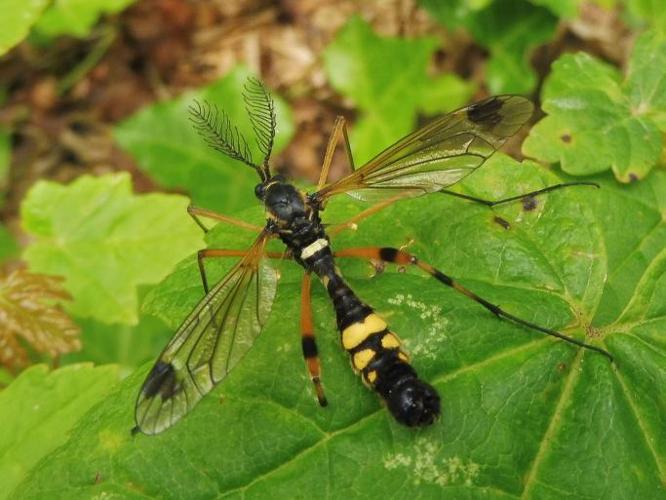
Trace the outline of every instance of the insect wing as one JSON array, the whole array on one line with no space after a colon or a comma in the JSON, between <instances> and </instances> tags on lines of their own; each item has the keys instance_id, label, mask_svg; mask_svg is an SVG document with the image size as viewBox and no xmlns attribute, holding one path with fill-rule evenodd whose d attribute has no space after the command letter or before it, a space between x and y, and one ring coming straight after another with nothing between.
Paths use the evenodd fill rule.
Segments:
<instances>
[{"instance_id":1,"label":"insect wing","mask_svg":"<svg viewBox=\"0 0 666 500\"><path fill-rule=\"evenodd\" d=\"M135 413L137 429L146 434L156 434L170 427L188 412L229 373L250 349L269 315L276 290L277 275L262 256L267 237L263 232L250 250L202 300L183 323L162 353L145 380L137 399Z\"/></svg>"},{"instance_id":2,"label":"insect wing","mask_svg":"<svg viewBox=\"0 0 666 500\"><path fill-rule=\"evenodd\" d=\"M524 125L533 113L533 104L527 98L511 95L492 97L445 115L402 139L379 154L363 166L344 178L323 188L315 195L323 201L336 194L346 193L358 199L370 201L400 194L416 196L441 190L456 183L482 165L504 142Z\"/></svg>"}]
</instances>

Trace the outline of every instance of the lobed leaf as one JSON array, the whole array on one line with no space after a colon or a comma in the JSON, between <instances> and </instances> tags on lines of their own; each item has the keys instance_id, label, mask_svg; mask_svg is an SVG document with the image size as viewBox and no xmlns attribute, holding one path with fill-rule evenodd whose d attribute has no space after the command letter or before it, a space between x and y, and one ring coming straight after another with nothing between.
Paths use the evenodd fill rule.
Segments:
<instances>
[{"instance_id":1,"label":"lobed leaf","mask_svg":"<svg viewBox=\"0 0 666 500\"><path fill-rule=\"evenodd\" d=\"M409 40L398 38L381 37L375 34L367 23L357 16L352 18L323 53L324 65L330 82L338 92L351 98L363 114L354 127L350 139L354 152L355 164L361 165L376 153L413 129L417 113L420 109L428 113L434 113L453 110L466 102L474 90L472 85L453 75L444 75L437 78L429 78L426 73L428 63L437 45L434 38L420 38Z\"/></svg>"},{"instance_id":2,"label":"lobed leaf","mask_svg":"<svg viewBox=\"0 0 666 500\"><path fill-rule=\"evenodd\" d=\"M411 352L416 370L439 389L443 403L443 417L431 428L416 430L398 426L350 369L340 346L330 303L321 286L313 286L313 308L329 408L316 406L298 344L300 270L290 262L279 263L282 279L270 319L251 351L220 387L174 428L156 437L130 436L135 396L149 367L141 368L83 418L66 444L45 459L16 490L16 498L38 498L55 492L62 497L118 496L259 498L308 496L314 498L373 496L435 498L445 496L470 498L619 497L654 498L662 495L666 451L662 441L664 388L665 255L660 251L650 259L621 319L597 325L594 318L605 291L605 278L624 246L606 255L608 229L619 212L611 212L602 224L589 202L605 191L584 187L551 192L527 204L516 203L494 210L437 194L401 202L360 223L357 232L344 232L333 239L333 247L409 244L409 250L442 269L482 296L517 315L608 348L617 360L613 366L603 357L497 319L475 303L413 270L402 272L390 267L377 276L365 262L338 262L356 292L385 316ZM518 163L498 154L460 187L465 194L497 199L554 184L559 178L531 162ZM202 294L196 263L190 257L147 297L146 308L177 324ZM241 248L254 238L251 232L219 225L209 235L210 246ZM343 197L332 200L324 215L327 222L340 223L364 206ZM645 237L646 226L627 227L637 237ZM213 275L234 264L232 260L211 268ZM249 222L260 218L259 206L247 212Z\"/></svg>"},{"instance_id":3,"label":"lobed leaf","mask_svg":"<svg viewBox=\"0 0 666 500\"><path fill-rule=\"evenodd\" d=\"M624 183L644 178L661 157L663 144L662 135L666 128L666 85L660 68L666 63L666 40L652 33L646 33L637 40L631 57L628 72L623 82L617 70L585 53L565 54L556 61L544 87L542 108L548 114L531 131L523 146L525 154L547 162L559 162L564 171L573 175L587 175L611 169L618 180Z\"/></svg>"},{"instance_id":4,"label":"lobed leaf","mask_svg":"<svg viewBox=\"0 0 666 500\"><path fill-rule=\"evenodd\" d=\"M25 249L24 256L33 271L65 277L65 287L75 299L66 308L75 315L94 318L107 323L136 324L138 317L137 285L156 283L169 273L177 262L201 246L201 232L186 213L188 200L182 196L159 194L135 195L131 193L131 183L129 175L122 173L95 178L85 175L66 186L44 181L36 183L24 200L21 209L24 229L36 239Z\"/></svg>"}]
</instances>

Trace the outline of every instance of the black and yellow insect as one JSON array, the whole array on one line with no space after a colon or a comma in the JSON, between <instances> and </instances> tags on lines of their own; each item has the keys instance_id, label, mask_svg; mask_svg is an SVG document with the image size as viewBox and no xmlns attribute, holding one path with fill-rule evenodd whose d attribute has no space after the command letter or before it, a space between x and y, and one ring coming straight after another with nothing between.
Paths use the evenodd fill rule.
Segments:
<instances>
[{"instance_id":1,"label":"black and yellow insect","mask_svg":"<svg viewBox=\"0 0 666 500\"><path fill-rule=\"evenodd\" d=\"M321 214L330 198L343 192L362 200L378 200L378 205L362 213L363 217L401 198L439 192L462 196L445 190L477 169L532 116L533 106L529 100L515 95L496 96L447 114L395 143L359 168L355 170L343 118L337 120L327 148L320 179L316 191L307 195L281 176L272 174L269 164L276 128L274 104L263 84L252 78L246 86L245 98L247 109L263 157L261 163L254 162L246 140L225 114L206 104L191 107L193 124L211 147L253 168L261 178L254 192L265 207L267 222L247 251L210 249L199 251L199 266L206 294L169 342L145 380L136 403L136 431L154 435L172 426L233 369L253 344L269 314L276 287L276 276L267 263L267 258L284 256L265 251L267 241L278 236L287 247L287 255L305 270L302 288L301 323L303 353L320 405L327 405L320 378L320 366L313 328L310 301L310 277L313 272L324 285L332 301L343 346L364 383L379 394L397 421L408 426L431 425L440 414L440 397L433 387L419 378L400 342L384 320L348 286L335 264L335 258L352 257L418 267L439 281L477 302L497 316L609 356L608 352L512 315L466 289L444 273L403 250L383 247L351 248L333 252ZM204 267L206 257L242 257L220 282L209 290ZM353 172L336 182L325 184L333 153L342 137ZM248 224L213 212L191 207L190 214L203 227L198 217L203 216L243 226ZM495 202L464 196L468 200L494 205L566 186L559 184L535 192Z\"/></svg>"}]
</instances>

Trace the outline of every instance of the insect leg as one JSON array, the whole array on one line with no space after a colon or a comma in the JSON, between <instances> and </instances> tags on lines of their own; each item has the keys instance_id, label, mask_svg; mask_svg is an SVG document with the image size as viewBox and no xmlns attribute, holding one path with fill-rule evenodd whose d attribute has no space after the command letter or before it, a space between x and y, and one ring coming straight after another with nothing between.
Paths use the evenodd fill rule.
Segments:
<instances>
[{"instance_id":1,"label":"insect leg","mask_svg":"<svg viewBox=\"0 0 666 500\"><path fill-rule=\"evenodd\" d=\"M356 170L353 157L347 129L346 124L343 120L342 130L345 148L350 167L352 172Z\"/></svg>"},{"instance_id":2,"label":"insect leg","mask_svg":"<svg viewBox=\"0 0 666 500\"><path fill-rule=\"evenodd\" d=\"M244 250L214 249L203 249L198 251L197 257L201 278L205 293L208 294L209 290L208 282L205 270L204 261L206 258L215 257L244 257L249 253ZM285 253L279 252L264 252L265 257L281 259L286 257Z\"/></svg>"},{"instance_id":3,"label":"insect leg","mask_svg":"<svg viewBox=\"0 0 666 500\"><path fill-rule=\"evenodd\" d=\"M399 194L381 201L374 205L362 211L343 223L336 224L328 230L328 235L335 235L346 229L356 229L357 223L366 218L373 215L378 212L391 205L406 196L403 194Z\"/></svg>"},{"instance_id":4,"label":"insect leg","mask_svg":"<svg viewBox=\"0 0 666 500\"><path fill-rule=\"evenodd\" d=\"M519 200L528 199L538 195L553 191L559 189L574 186L592 186L597 188L601 187L597 183L584 181L579 182L569 182L552 185L545 188L499 200L488 200L467 195L447 190L442 190L438 192L488 206L490 207Z\"/></svg>"},{"instance_id":5,"label":"insect leg","mask_svg":"<svg viewBox=\"0 0 666 500\"><path fill-rule=\"evenodd\" d=\"M319 180L317 186L317 192L323 187L327 180L334 152L341 135L343 137L348 160L353 172L355 169L354 162L349 141L344 116L337 116L334 127L328 142Z\"/></svg>"},{"instance_id":6,"label":"insect leg","mask_svg":"<svg viewBox=\"0 0 666 500\"><path fill-rule=\"evenodd\" d=\"M260 232L263 228L245 222L216 212L211 210L204 209L189 205L187 209L188 213L202 230L206 233L209 229L202 223L199 217L205 217L217 220L248 230L256 232Z\"/></svg>"},{"instance_id":7,"label":"insect leg","mask_svg":"<svg viewBox=\"0 0 666 500\"><path fill-rule=\"evenodd\" d=\"M530 322L506 312L500 307L489 302L458 283L452 278L427 263L421 261L413 255L397 248L385 247L363 247L359 248L350 248L335 252L335 257L348 257L363 258L393 263L400 265L415 265L439 281L478 303L498 317L506 319L523 326L558 338L573 344L598 352L609 358L613 363L613 356L604 349L579 341L556 331Z\"/></svg>"},{"instance_id":8,"label":"insect leg","mask_svg":"<svg viewBox=\"0 0 666 500\"><path fill-rule=\"evenodd\" d=\"M318 351L315 339L312 317L311 298L310 292L311 286L311 272L306 272L303 278L302 284L301 305L301 338L303 354L310 377L314 385L319 404L323 407L328 405L322 386L320 375L320 361L318 355Z\"/></svg>"}]
</instances>

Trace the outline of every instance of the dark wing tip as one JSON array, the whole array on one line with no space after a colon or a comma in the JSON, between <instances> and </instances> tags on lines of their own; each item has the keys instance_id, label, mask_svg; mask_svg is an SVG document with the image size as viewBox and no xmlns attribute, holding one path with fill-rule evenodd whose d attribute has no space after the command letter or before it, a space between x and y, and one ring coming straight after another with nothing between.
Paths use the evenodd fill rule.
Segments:
<instances>
[{"instance_id":1,"label":"dark wing tip","mask_svg":"<svg viewBox=\"0 0 666 500\"><path fill-rule=\"evenodd\" d=\"M148 410L153 404L157 404L158 409L175 397L183 390L183 386L177 375L176 370L173 364L159 359L148 373L139 393L135 409L135 413L136 425L131 430L132 437L139 433L151 435L161 431L156 429L157 422L155 421L151 429L152 416ZM158 397L160 401L153 401Z\"/></svg>"},{"instance_id":2,"label":"dark wing tip","mask_svg":"<svg viewBox=\"0 0 666 500\"><path fill-rule=\"evenodd\" d=\"M491 97L477 103L473 104L466 108L467 119L483 130L491 133L501 138L508 138L514 134L529 120L533 113L534 109L533 103L528 99L521 96L513 95L502 95Z\"/></svg>"},{"instance_id":3,"label":"dark wing tip","mask_svg":"<svg viewBox=\"0 0 666 500\"><path fill-rule=\"evenodd\" d=\"M467 109L467 117L473 123L482 125L491 121L496 121L502 116L498 113L504 105L504 101L497 96L495 96L470 105Z\"/></svg>"},{"instance_id":4,"label":"dark wing tip","mask_svg":"<svg viewBox=\"0 0 666 500\"><path fill-rule=\"evenodd\" d=\"M144 397L149 399L154 397L158 394L165 400L169 399L178 393L179 387L174 366L170 363L158 360L155 364L146 378L141 391Z\"/></svg>"}]
</instances>

